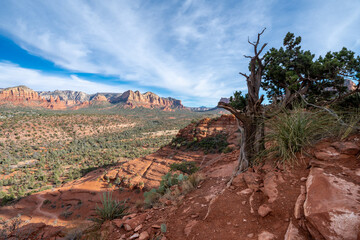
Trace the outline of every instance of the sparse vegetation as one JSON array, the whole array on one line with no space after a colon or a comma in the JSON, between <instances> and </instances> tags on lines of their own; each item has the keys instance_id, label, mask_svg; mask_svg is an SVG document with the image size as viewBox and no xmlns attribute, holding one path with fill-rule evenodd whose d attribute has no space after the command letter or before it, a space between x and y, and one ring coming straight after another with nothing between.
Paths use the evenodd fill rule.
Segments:
<instances>
[{"instance_id":1,"label":"sparse vegetation","mask_svg":"<svg viewBox=\"0 0 360 240\"><path fill-rule=\"evenodd\" d=\"M170 165L170 171L179 171L186 174L192 174L198 171L199 169L196 165L196 163L195 162L191 162L185 161L181 163L174 163Z\"/></svg>"},{"instance_id":2,"label":"sparse vegetation","mask_svg":"<svg viewBox=\"0 0 360 240\"><path fill-rule=\"evenodd\" d=\"M182 128L192 121L203 117L204 113L195 113L187 111L167 112L155 109L116 109L106 110L88 108L75 111L62 111L40 110L25 108L5 108L1 105L0 142L0 203L2 205L10 203L18 198L34 193L41 190L48 189L79 178L100 167L106 167L135 158L150 154L162 146L168 144L174 136L174 130Z\"/></svg>"},{"instance_id":3,"label":"sparse vegetation","mask_svg":"<svg viewBox=\"0 0 360 240\"><path fill-rule=\"evenodd\" d=\"M201 174L195 173L189 175L177 174L173 174L170 172L162 177L159 188L156 189L154 188L149 191L144 193L144 199L145 207L151 207L158 203L161 198L166 200L175 200L182 194L186 194L198 186L198 184L205 178Z\"/></svg>"},{"instance_id":4,"label":"sparse vegetation","mask_svg":"<svg viewBox=\"0 0 360 240\"><path fill-rule=\"evenodd\" d=\"M112 196L112 192L105 192L107 193L103 193L103 197L101 201L102 202L102 206L96 206L95 212L96 210L97 217L92 219L93 221L101 224L102 223L107 220L111 220L125 216L127 213L126 211L128 207L126 204L126 200L122 201L115 200Z\"/></svg>"}]
</instances>

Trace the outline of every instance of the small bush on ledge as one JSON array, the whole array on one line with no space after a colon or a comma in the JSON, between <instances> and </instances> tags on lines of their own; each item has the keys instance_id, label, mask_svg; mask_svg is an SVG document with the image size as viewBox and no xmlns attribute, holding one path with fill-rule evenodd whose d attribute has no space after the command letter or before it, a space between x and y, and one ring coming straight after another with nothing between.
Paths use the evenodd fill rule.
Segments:
<instances>
[{"instance_id":1,"label":"small bush on ledge","mask_svg":"<svg viewBox=\"0 0 360 240\"><path fill-rule=\"evenodd\" d=\"M170 165L170 171L179 171L186 174L192 174L198 171L199 169L196 165L196 163L194 162L190 162L184 161L186 162L178 163L174 163Z\"/></svg>"},{"instance_id":2,"label":"small bush on ledge","mask_svg":"<svg viewBox=\"0 0 360 240\"><path fill-rule=\"evenodd\" d=\"M191 141L189 141L182 137L174 138L172 142L172 146L178 148L185 146L185 149L194 150L203 150L205 154L212 153L230 152L232 150L229 148L227 149L228 144L227 140L227 136L224 134L218 134L212 137L207 137L200 140L199 141L196 137Z\"/></svg>"}]
</instances>

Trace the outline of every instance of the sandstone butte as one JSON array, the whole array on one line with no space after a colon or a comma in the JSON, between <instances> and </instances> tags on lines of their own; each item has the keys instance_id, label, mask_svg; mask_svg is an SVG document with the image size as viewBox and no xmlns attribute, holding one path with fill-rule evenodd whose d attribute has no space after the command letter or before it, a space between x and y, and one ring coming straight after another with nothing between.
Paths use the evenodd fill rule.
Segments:
<instances>
[{"instance_id":1,"label":"sandstone butte","mask_svg":"<svg viewBox=\"0 0 360 240\"><path fill-rule=\"evenodd\" d=\"M56 94L62 91L55 91L53 95L50 93L46 94L47 98L41 96L35 91L25 86L18 86L0 90L0 104L8 104L17 106L38 107L46 108L56 110L75 109L107 103L115 104L120 103L124 104L124 108L146 107L144 108L159 108L166 111L172 111L175 109L184 109L184 106L180 103L182 101L171 98L163 98L153 93L149 92L142 94L138 91L134 92L130 90L124 93L116 99L111 101L101 94L97 94L88 101L82 101L69 99L63 100ZM63 92L69 92L68 90Z\"/></svg>"},{"instance_id":2,"label":"sandstone butte","mask_svg":"<svg viewBox=\"0 0 360 240\"><path fill-rule=\"evenodd\" d=\"M114 197L121 199L129 199L129 215L102 224L98 231L102 239L153 239L159 235L160 239L235 240L256 240L283 239L288 240L323 239L330 240L334 239L353 240L360 239L360 134L353 135L340 142L329 139L325 139L307 150L307 155L299 156L300 162L292 167L276 166L271 159L258 166L254 166L236 177L231 186L225 187L237 162L239 137L234 118L229 115L224 115L217 119L204 119L179 131L178 136L187 139L201 139L221 133L227 135L227 140L234 151L227 153L209 154L205 155L202 151L190 151L184 147L176 148L170 145L163 147L153 154L126 162L121 162L116 166L106 169L100 169L90 172L82 178L65 184L58 188L37 193L22 199L14 205L0 208L0 218L10 218L22 213L21 218L25 221L11 239L69 239L90 226L91 222L87 219L95 216L94 208L100 201L103 192L113 190ZM150 210L137 207L138 203L142 201L144 191L158 186L162 175L168 172L170 163L195 160L200 167L200 173L205 177L197 188L189 193L174 199L166 199ZM161 233L161 224L166 224L167 232ZM84 230L82 240L91 238ZM121 179L119 185L114 184L117 178ZM119 187L125 190L119 191Z\"/></svg>"},{"instance_id":3,"label":"sandstone butte","mask_svg":"<svg viewBox=\"0 0 360 240\"><path fill-rule=\"evenodd\" d=\"M132 90L129 90L125 92L119 97L118 101L125 102L128 106L132 108L141 106L142 107L151 108L158 107L163 108L168 110L171 108L179 108L181 109L185 107L182 105L180 100L178 100L171 98L163 98L151 92L147 92L143 94L142 94L138 91L133 92Z\"/></svg>"}]
</instances>

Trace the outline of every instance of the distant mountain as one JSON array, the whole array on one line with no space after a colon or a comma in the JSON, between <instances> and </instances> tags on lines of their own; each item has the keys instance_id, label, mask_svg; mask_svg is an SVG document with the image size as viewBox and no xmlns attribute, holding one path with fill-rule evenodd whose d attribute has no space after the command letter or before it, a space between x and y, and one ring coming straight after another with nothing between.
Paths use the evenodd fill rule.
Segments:
<instances>
[{"instance_id":1,"label":"distant mountain","mask_svg":"<svg viewBox=\"0 0 360 240\"><path fill-rule=\"evenodd\" d=\"M85 102L90 100L91 95L85 93L80 91L62 90L56 90L54 91L38 91L39 95L45 98L46 99L50 99L51 96L55 98L58 97L59 97L61 101L69 101L80 102Z\"/></svg>"},{"instance_id":2,"label":"distant mountain","mask_svg":"<svg viewBox=\"0 0 360 240\"><path fill-rule=\"evenodd\" d=\"M190 110L196 112L202 112L215 110L218 108L216 107L208 107L202 106L200 107L189 107Z\"/></svg>"},{"instance_id":3,"label":"distant mountain","mask_svg":"<svg viewBox=\"0 0 360 240\"><path fill-rule=\"evenodd\" d=\"M164 110L183 109L184 107L180 101L172 98L163 98L151 92L147 92L142 94L138 91L132 92L134 91L129 90L123 93L103 93L89 94L79 91L64 90L46 91L39 91L37 92L25 86L18 86L0 90L0 104L7 104L27 106L41 107L53 109L76 109L93 105L113 104L117 104L121 103L123 107L128 108L142 107L149 108L159 108Z\"/></svg>"},{"instance_id":4,"label":"distant mountain","mask_svg":"<svg viewBox=\"0 0 360 240\"><path fill-rule=\"evenodd\" d=\"M121 93L105 93L101 92L96 94L100 94L106 97L110 103L115 103L117 98L121 96L123 94ZM94 96L96 95L92 96L91 95L91 100Z\"/></svg>"}]
</instances>

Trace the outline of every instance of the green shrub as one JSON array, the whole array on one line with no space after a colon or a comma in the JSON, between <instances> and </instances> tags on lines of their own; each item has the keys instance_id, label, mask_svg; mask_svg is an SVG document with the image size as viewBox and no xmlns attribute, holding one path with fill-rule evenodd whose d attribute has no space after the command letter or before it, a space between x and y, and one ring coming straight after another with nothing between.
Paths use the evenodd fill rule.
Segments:
<instances>
[{"instance_id":1,"label":"green shrub","mask_svg":"<svg viewBox=\"0 0 360 240\"><path fill-rule=\"evenodd\" d=\"M166 224L162 223L164 224L161 224L161 231L162 233L166 233L167 232L167 228Z\"/></svg>"},{"instance_id":2,"label":"green shrub","mask_svg":"<svg viewBox=\"0 0 360 240\"><path fill-rule=\"evenodd\" d=\"M171 187L177 185L183 181L188 179L188 177L183 175L184 174L173 174L169 172L163 176L159 186L158 189L153 188L149 191L144 193L144 202L146 207L152 207L162 196L168 192L169 192Z\"/></svg>"},{"instance_id":3,"label":"green shrub","mask_svg":"<svg viewBox=\"0 0 360 240\"><path fill-rule=\"evenodd\" d=\"M356 93L354 94L349 96L345 98L341 101L337 103L334 107L335 109L344 110L349 110L360 109L360 93Z\"/></svg>"},{"instance_id":4,"label":"green shrub","mask_svg":"<svg viewBox=\"0 0 360 240\"><path fill-rule=\"evenodd\" d=\"M70 217L73 213L72 211L65 211L61 213L60 216L66 219Z\"/></svg>"},{"instance_id":5,"label":"green shrub","mask_svg":"<svg viewBox=\"0 0 360 240\"><path fill-rule=\"evenodd\" d=\"M184 145L186 149L195 150L203 150L206 154L209 153L219 153L224 151L227 147L228 146L227 137L225 134L218 134L212 137L207 137L200 140L200 141L196 138L195 137L193 141L189 141L186 139L181 137L175 138L172 141L172 146L179 148Z\"/></svg>"},{"instance_id":6,"label":"green shrub","mask_svg":"<svg viewBox=\"0 0 360 240\"><path fill-rule=\"evenodd\" d=\"M180 171L186 174L192 174L198 171L199 169L196 165L196 163L194 162L190 162L184 161L186 162L178 163L174 163L170 165L170 171Z\"/></svg>"},{"instance_id":7,"label":"green shrub","mask_svg":"<svg viewBox=\"0 0 360 240\"><path fill-rule=\"evenodd\" d=\"M228 143L226 139L227 138L226 135L222 134L219 134L213 137L207 137L199 141L191 142L188 147L189 148L195 150L201 149L202 150L207 154L208 153L218 153L223 151L228 145Z\"/></svg>"},{"instance_id":8,"label":"green shrub","mask_svg":"<svg viewBox=\"0 0 360 240\"><path fill-rule=\"evenodd\" d=\"M154 188L149 191L144 193L144 202L147 207L149 207L153 206L154 203L158 201L161 196L162 195L157 192L157 189Z\"/></svg>"},{"instance_id":9,"label":"green shrub","mask_svg":"<svg viewBox=\"0 0 360 240\"><path fill-rule=\"evenodd\" d=\"M102 203L102 207L100 207L96 205L95 211L97 215L97 218L91 219L94 221L100 223L102 223L107 220L112 220L127 215L126 210L128 207L125 200L123 201L118 201L113 199L112 196L112 192L106 192L108 193L103 193L103 197L101 201Z\"/></svg>"}]
</instances>

